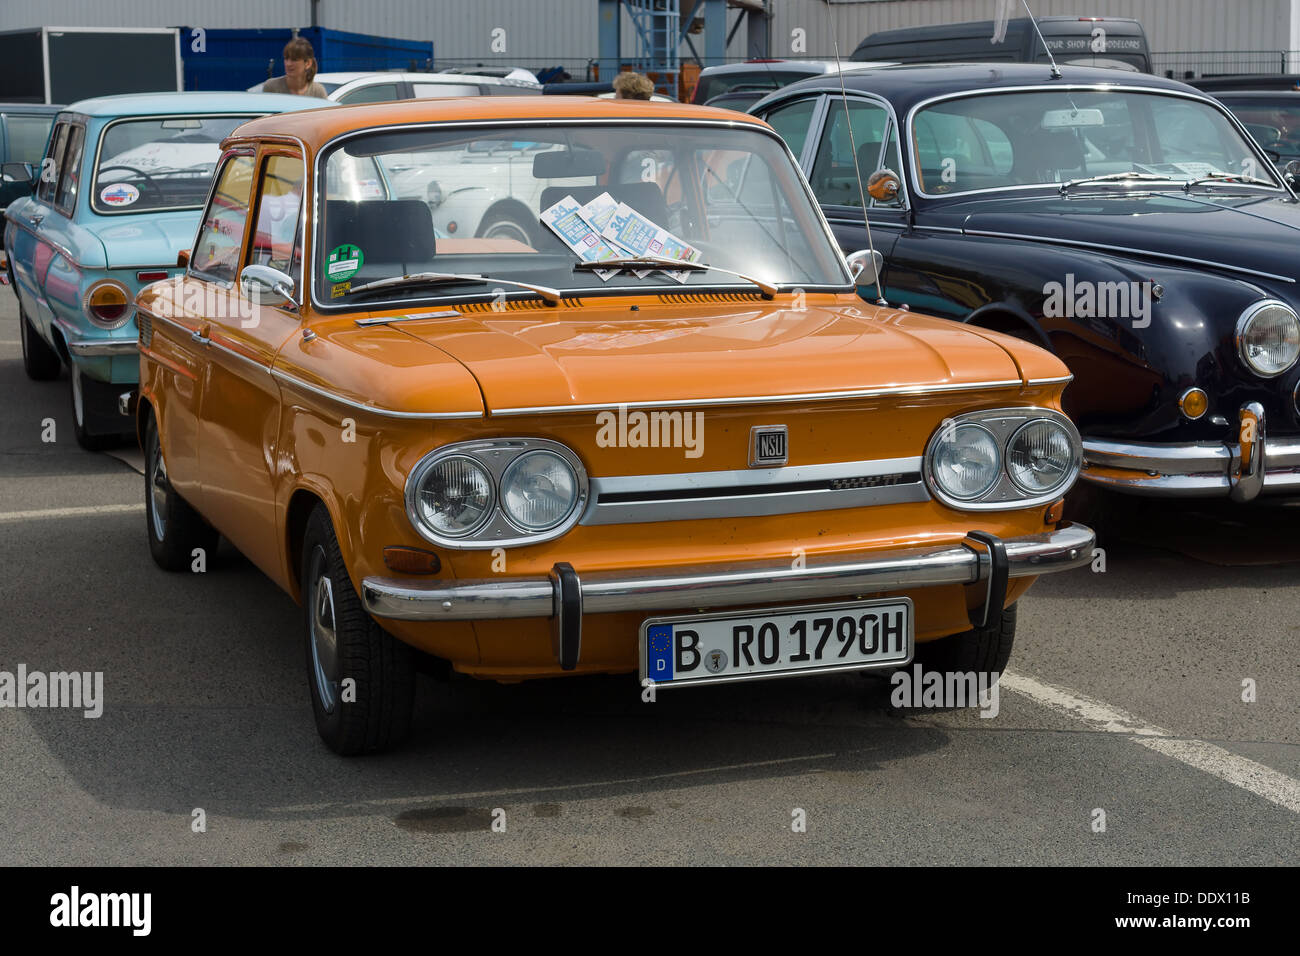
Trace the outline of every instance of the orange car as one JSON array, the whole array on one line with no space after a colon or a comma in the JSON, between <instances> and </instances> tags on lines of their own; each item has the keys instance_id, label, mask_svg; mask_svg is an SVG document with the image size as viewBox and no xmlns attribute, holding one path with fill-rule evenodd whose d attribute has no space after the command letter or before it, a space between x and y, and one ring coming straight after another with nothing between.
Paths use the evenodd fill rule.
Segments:
<instances>
[{"instance_id":1,"label":"orange car","mask_svg":"<svg viewBox=\"0 0 1300 956\"><path fill-rule=\"evenodd\" d=\"M765 123L727 110L632 101L541 97L407 102L314 110L245 123L224 143L211 198L184 275L149 286L138 295L141 373L136 415L146 462L147 533L159 565L183 571L222 534L303 606L311 699L321 737L341 754L377 750L397 742L410 724L415 650L444 659L459 673L502 681L576 674L630 673L651 689L902 665L913 659L940 670L1001 672L1015 636L1015 603L1037 576L1088 563L1095 539L1089 528L1060 522L1062 497L1078 476L1081 442L1059 403L1070 374L1053 355L1009 336L863 302L854 286L873 277L874 256L842 257L789 151ZM473 188L505 196L528 227L523 239L444 235L433 228L433 206ZM532 158L527 166L483 162L500 142Z\"/></svg>"}]
</instances>

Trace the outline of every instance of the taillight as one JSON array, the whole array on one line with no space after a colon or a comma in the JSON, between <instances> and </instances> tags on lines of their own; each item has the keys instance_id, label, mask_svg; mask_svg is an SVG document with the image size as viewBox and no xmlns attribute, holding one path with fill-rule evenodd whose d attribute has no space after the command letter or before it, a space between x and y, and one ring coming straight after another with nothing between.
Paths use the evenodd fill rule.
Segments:
<instances>
[{"instance_id":1,"label":"taillight","mask_svg":"<svg viewBox=\"0 0 1300 956\"><path fill-rule=\"evenodd\" d=\"M129 321L132 312L130 295L125 286L115 280L107 279L93 284L87 291L84 298L84 307L89 320L97 326L106 330L114 330L122 327Z\"/></svg>"}]
</instances>

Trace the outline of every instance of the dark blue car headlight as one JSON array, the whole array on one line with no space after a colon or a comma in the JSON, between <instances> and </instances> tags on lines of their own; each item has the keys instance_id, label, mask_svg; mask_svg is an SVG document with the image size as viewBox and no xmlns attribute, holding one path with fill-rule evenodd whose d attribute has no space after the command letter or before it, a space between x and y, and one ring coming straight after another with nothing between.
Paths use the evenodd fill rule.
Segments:
<instances>
[{"instance_id":1,"label":"dark blue car headlight","mask_svg":"<svg viewBox=\"0 0 1300 956\"><path fill-rule=\"evenodd\" d=\"M1278 300L1264 300L1249 307L1238 320L1236 335L1237 350L1242 361L1251 371L1262 377L1271 378L1282 374L1292 367L1300 356L1300 319L1290 307Z\"/></svg>"}]
</instances>

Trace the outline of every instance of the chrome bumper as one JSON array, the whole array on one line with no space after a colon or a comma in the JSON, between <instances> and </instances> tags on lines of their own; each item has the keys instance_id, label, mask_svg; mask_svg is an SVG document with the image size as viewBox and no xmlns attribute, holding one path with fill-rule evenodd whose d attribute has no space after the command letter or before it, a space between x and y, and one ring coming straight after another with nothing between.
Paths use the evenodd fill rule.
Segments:
<instances>
[{"instance_id":1,"label":"chrome bumper","mask_svg":"<svg viewBox=\"0 0 1300 956\"><path fill-rule=\"evenodd\" d=\"M1226 495L1236 501L1249 501L1261 494L1300 493L1300 438L1268 439L1263 408L1257 403L1250 403L1239 410L1239 443L1200 443L1179 445L1083 439L1085 467L1080 477L1097 485L1123 492L1166 497L1182 497ZM1131 471L1132 476L1096 475L1097 468Z\"/></svg>"},{"instance_id":2,"label":"chrome bumper","mask_svg":"<svg viewBox=\"0 0 1300 956\"><path fill-rule=\"evenodd\" d=\"M583 614L754 606L777 601L787 603L831 599L852 599L866 594L928 586L977 584L998 579L995 551L979 538L950 545L808 558L805 567L795 568L787 560L663 569L633 569L576 574L568 565L557 565L549 577L422 582L374 577L363 579L362 597L365 608L375 617L408 621L466 621L511 618L579 618ZM1001 540L1005 550L1005 575L1015 578L1068 570L1091 562L1095 536L1090 527L1067 523L1053 532Z\"/></svg>"},{"instance_id":3,"label":"chrome bumper","mask_svg":"<svg viewBox=\"0 0 1300 956\"><path fill-rule=\"evenodd\" d=\"M94 339L78 340L68 339L67 344L68 350L74 357L83 358L128 355L138 354L138 340L133 338L126 340L104 340Z\"/></svg>"}]
</instances>

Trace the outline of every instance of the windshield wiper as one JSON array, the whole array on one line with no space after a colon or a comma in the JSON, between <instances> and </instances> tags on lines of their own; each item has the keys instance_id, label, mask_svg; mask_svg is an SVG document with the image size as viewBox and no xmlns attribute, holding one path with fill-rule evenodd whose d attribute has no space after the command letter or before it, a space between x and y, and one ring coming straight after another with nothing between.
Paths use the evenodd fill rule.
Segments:
<instances>
[{"instance_id":1,"label":"windshield wiper","mask_svg":"<svg viewBox=\"0 0 1300 956\"><path fill-rule=\"evenodd\" d=\"M716 271L742 279L759 287L765 299L773 299L779 290L777 286L752 276L704 263L651 256L637 256L599 261L586 261L575 264L574 271L595 271L603 269L616 269L620 270L652 268L667 271Z\"/></svg>"},{"instance_id":2,"label":"windshield wiper","mask_svg":"<svg viewBox=\"0 0 1300 956\"><path fill-rule=\"evenodd\" d=\"M1276 184L1265 180L1240 174L1219 173L1184 182L1184 191L1189 191L1194 186L1211 183L1217 183L1249 185L1261 185L1276 188Z\"/></svg>"},{"instance_id":3,"label":"windshield wiper","mask_svg":"<svg viewBox=\"0 0 1300 956\"><path fill-rule=\"evenodd\" d=\"M535 292L550 305L559 305L561 298L561 291L549 287L479 275L422 272L372 281L349 290L348 295L353 296L366 291L411 285L435 285L465 282L480 284L498 283Z\"/></svg>"},{"instance_id":4,"label":"windshield wiper","mask_svg":"<svg viewBox=\"0 0 1300 956\"><path fill-rule=\"evenodd\" d=\"M1132 181L1150 181L1179 182L1165 175L1138 172L1133 171L1115 173L1077 179L1059 185L1059 191L1064 194L1071 188L1079 185L1109 182Z\"/></svg>"}]
</instances>

